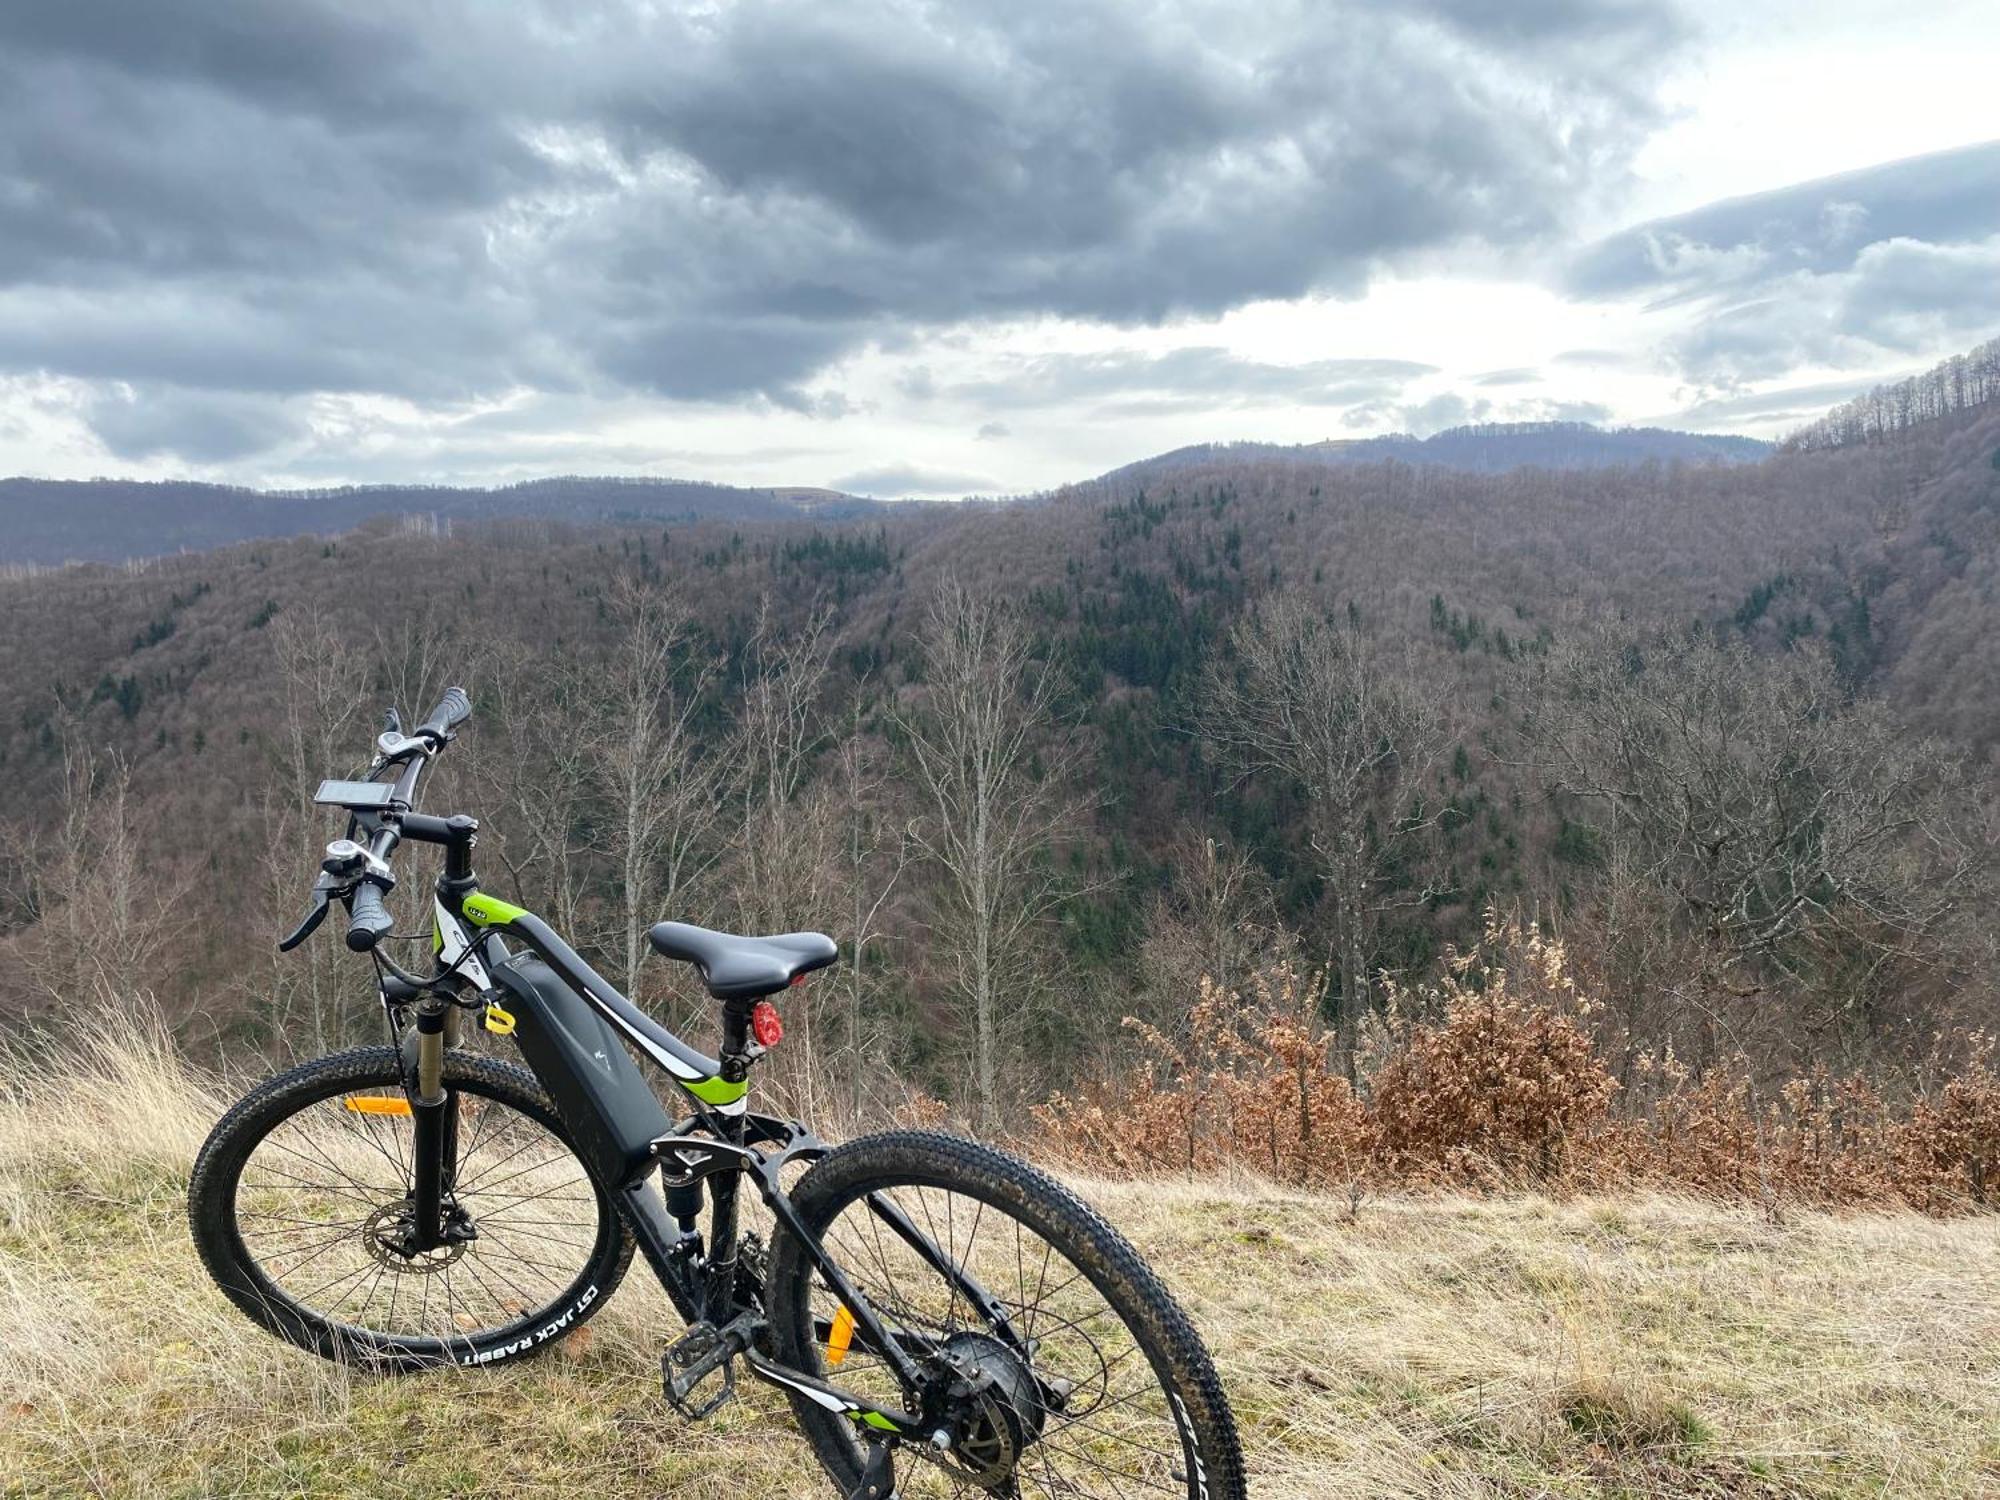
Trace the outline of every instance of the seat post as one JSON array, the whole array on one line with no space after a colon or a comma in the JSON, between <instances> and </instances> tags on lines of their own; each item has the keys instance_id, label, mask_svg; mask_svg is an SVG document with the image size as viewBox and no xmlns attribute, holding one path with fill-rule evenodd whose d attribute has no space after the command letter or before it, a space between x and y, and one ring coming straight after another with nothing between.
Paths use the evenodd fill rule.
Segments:
<instances>
[{"instance_id":1,"label":"seat post","mask_svg":"<svg viewBox=\"0 0 2000 1500\"><path fill-rule=\"evenodd\" d=\"M723 1029L720 1055L724 1065L724 1076L734 1083L747 1077L751 1015L753 1002L729 998L723 1002ZM728 1069L733 1058L744 1071L733 1076Z\"/></svg>"},{"instance_id":2,"label":"seat post","mask_svg":"<svg viewBox=\"0 0 2000 1500\"><path fill-rule=\"evenodd\" d=\"M704 1313L710 1322L721 1328L727 1322L735 1306L738 1247L737 1224L737 1193L742 1173L727 1171L710 1174L707 1180L711 1199L708 1269ZM749 1037L751 1002L733 999L723 1002L723 1028L719 1075L728 1082L746 1081L750 1064ZM724 1115L720 1121L726 1140L735 1145L742 1145L746 1136L744 1114Z\"/></svg>"}]
</instances>

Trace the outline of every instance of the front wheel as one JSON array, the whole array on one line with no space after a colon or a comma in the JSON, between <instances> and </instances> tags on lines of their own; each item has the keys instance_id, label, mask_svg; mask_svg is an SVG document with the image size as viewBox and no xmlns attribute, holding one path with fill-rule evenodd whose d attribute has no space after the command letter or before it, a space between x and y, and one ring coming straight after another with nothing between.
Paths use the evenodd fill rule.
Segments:
<instances>
[{"instance_id":1,"label":"front wheel","mask_svg":"<svg viewBox=\"0 0 2000 1500\"><path fill-rule=\"evenodd\" d=\"M869 1349L799 1238L779 1230L772 1247L766 1297L776 1357L875 1404L940 1414L952 1441L943 1449L918 1436L903 1446L897 1487L906 1498L984 1493L1068 1500L1168 1495L1188 1500L1241 1500L1246 1492L1238 1434L1212 1362L1188 1319L1133 1247L1094 1211L1048 1175L1002 1152L962 1138L931 1132L892 1132L856 1140L823 1158L799 1181L790 1198L801 1219L903 1349L925 1370L928 1389L905 1389L881 1351ZM847 1494L860 1480L865 1451L851 1420L795 1395L794 1412L837 1488Z\"/></svg>"},{"instance_id":2,"label":"front wheel","mask_svg":"<svg viewBox=\"0 0 2000 1500\"><path fill-rule=\"evenodd\" d=\"M603 1305L628 1268L634 1244L603 1189L579 1160L551 1103L529 1072L496 1059L452 1050L445 1058L451 1164L444 1196L445 1242L424 1250L414 1240L414 1129L395 1048L362 1047L310 1061L261 1085L224 1115L197 1158L190 1189L189 1220L202 1261L217 1284L243 1311L281 1338L333 1359L385 1370L492 1363L534 1353L571 1331Z\"/></svg>"}]
</instances>

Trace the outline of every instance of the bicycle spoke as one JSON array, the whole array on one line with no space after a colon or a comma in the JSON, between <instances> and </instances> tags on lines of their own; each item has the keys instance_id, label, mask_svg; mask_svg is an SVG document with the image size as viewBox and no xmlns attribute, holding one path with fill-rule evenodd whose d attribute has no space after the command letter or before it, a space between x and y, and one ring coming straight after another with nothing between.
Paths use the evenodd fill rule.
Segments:
<instances>
[{"instance_id":1,"label":"bicycle spoke","mask_svg":"<svg viewBox=\"0 0 2000 1500\"><path fill-rule=\"evenodd\" d=\"M927 1462L899 1478L908 1497L993 1493L1058 1500L1140 1500L1158 1493L1188 1495L1181 1430L1168 1396L1134 1329L1067 1252L982 1196L926 1183L877 1186L842 1209L822 1234L823 1242L888 1331L921 1367L944 1349L991 1372L990 1400L1011 1401L1022 1425L1010 1472L992 1473L969 1491L961 1453L921 1453ZM881 1355L854 1348L827 1376L857 1396L887 1405L905 1396L894 1369ZM816 1338L825 1343L839 1314L839 1299L816 1277L805 1300ZM1065 1398L1053 1403L1041 1393L1054 1381ZM904 1216L898 1228L889 1208Z\"/></svg>"},{"instance_id":2,"label":"bicycle spoke","mask_svg":"<svg viewBox=\"0 0 2000 1500\"><path fill-rule=\"evenodd\" d=\"M499 1101L456 1086L451 1090L465 1133L457 1158L461 1182L447 1196L441 1243L426 1251L414 1248L412 1169L414 1138L401 1117L345 1108L348 1099L398 1097L387 1087L342 1090L303 1107L255 1143L238 1179L235 1214L238 1237L276 1296L306 1315L399 1338L458 1342L495 1332L552 1309L599 1251L602 1204L582 1165L544 1124ZM469 1219L469 1235L452 1228Z\"/></svg>"}]
</instances>

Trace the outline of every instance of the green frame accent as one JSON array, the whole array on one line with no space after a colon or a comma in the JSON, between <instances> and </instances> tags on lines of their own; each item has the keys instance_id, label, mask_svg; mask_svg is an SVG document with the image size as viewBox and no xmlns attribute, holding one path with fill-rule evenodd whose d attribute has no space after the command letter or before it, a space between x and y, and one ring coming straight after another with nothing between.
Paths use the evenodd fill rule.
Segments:
<instances>
[{"instance_id":1,"label":"green frame accent","mask_svg":"<svg viewBox=\"0 0 2000 1500\"><path fill-rule=\"evenodd\" d=\"M462 914L469 920L482 927L506 925L528 914L525 909L500 900L486 893L476 891L464 896L460 904Z\"/></svg>"},{"instance_id":2,"label":"green frame accent","mask_svg":"<svg viewBox=\"0 0 2000 1500\"><path fill-rule=\"evenodd\" d=\"M723 1106L732 1104L746 1097L748 1090L748 1080L733 1082L716 1076L701 1080L673 1079L685 1090L701 1101L712 1106Z\"/></svg>"}]
</instances>

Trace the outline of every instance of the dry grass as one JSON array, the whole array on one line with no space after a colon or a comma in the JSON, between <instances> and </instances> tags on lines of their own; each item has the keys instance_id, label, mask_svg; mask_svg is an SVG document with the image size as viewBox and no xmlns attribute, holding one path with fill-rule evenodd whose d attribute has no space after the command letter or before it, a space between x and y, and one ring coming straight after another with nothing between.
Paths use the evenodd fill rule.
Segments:
<instances>
[{"instance_id":1,"label":"dry grass","mask_svg":"<svg viewBox=\"0 0 2000 1500\"><path fill-rule=\"evenodd\" d=\"M1748 1209L1659 1197L1385 1200L1349 1219L1345 1203L1244 1180L1079 1185L1155 1257L1210 1339L1243 1421L1258 1495L1958 1496L2000 1492L2000 1219L1797 1215L1775 1228ZM669 1494L691 1500L829 1494L777 1402L760 1390L709 1427L687 1428L659 1402L654 1351L671 1315L637 1271L583 1346L513 1369L390 1380L356 1376L279 1346L239 1317L202 1279L181 1220L188 1162L222 1101L154 1035L126 1024L35 1087L0 1092L0 1495L275 1496Z\"/></svg>"}]
</instances>

